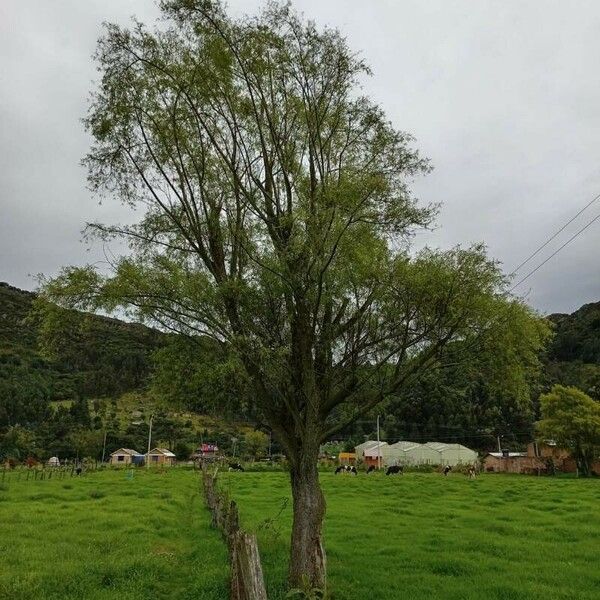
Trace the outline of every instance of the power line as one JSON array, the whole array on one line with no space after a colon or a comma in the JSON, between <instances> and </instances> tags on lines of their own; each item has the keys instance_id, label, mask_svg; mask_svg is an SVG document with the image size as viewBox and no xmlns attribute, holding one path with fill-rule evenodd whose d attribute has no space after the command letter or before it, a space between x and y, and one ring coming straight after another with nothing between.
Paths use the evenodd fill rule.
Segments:
<instances>
[{"instance_id":1,"label":"power line","mask_svg":"<svg viewBox=\"0 0 600 600\"><path fill-rule=\"evenodd\" d=\"M536 272L565 247L572 241L592 225L596 221L600 218L600 213L596 217L589 222L564 243L554 252L541 263L537 267L531 271L524 277L517 282L509 291L510 293L517 287L531 276Z\"/></svg>"},{"instance_id":2,"label":"power line","mask_svg":"<svg viewBox=\"0 0 600 600\"><path fill-rule=\"evenodd\" d=\"M529 262L536 256L552 241L574 221L578 217L590 206L600 198L600 194L598 194L565 224L558 230L539 247L528 257L511 272L515 274L525 265Z\"/></svg>"}]
</instances>

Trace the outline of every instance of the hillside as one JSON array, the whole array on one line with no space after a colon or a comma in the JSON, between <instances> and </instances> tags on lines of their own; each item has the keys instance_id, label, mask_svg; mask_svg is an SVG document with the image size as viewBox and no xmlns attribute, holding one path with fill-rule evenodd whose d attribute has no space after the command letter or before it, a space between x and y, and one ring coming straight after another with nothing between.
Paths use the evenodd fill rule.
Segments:
<instances>
[{"instance_id":1,"label":"hillside","mask_svg":"<svg viewBox=\"0 0 600 600\"><path fill-rule=\"evenodd\" d=\"M203 379L198 377L197 371L210 371L211 348L206 346L198 353L185 357L193 367L180 360L182 343L173 336L141 325L101 316L62 309L39 300L35 294L0 282L0 456L22 459L27 456L100 456L105 431L107 435L107 452L121 446L143 449L147 443L149 418L153 416L153 440L178 451L183 458L202 440L215 441L225 449L248 430L248 425L223 419L223 409L214 416L197 414L202 405ZM162 352L162 361L157 369L158 351Z\"/></svg>"},{"instance_id":2,"label":"hillside","mask_svg":"<svg viewBox=\"0 0 600 600\"><path fill-rule=\"evenodd\" d=\"M548 384L556 383L577 386L596 399L600 399L600 302L585 304L572 314L553 314L548 317L555 327L555 335L547 352L546 375Z\"/></svg>"},{"instance_id":3,"label":"hillside","mask_svg":"<svg viewBox=\"0 0 600 600\"><path fill-rule=\"evenodd\" d=\"M66 310L38 301L36 295L0 282L0 455L31 454L98 455L103 432L108 432L108 449L123 445L144 448L150 414L154 416L156 440L185 453L187 449L208 438L227 448L234 438L243 437L251 418L236 368L223 363L208 339L192 345L183 338L107 317ZM382 428L392 439L437 439L462 442L481 447L496 443L493 431L501 421L506 432L520 431L523 440L528 439L535 418L535 396L530 409L517 407L487 392L484 381L466 384L460 373L443 377L433 372L412 395L389 404L382 415ZM597 399L600 394L600 303L587 304L571 315L560 314L548 316L556 331L547 353L543 375L538 389L543 391L555 383L577 386ZM370 419L344 432L344 440L361 439L373 433ZM12 426L19 426L17 439L4 439ZM489 440L480 432L491 431Z\"/></svg>"},{"instance_id":4,"label":"hillside","mask_svg":"<svg viewBox=\"0 0 600 600\"><path fill-rule=\"evenodd\" d=\"M18 380L25 385L34 384L30 391L36 398L41 395L47 401L115 395L143 387L147 382L151 366L150 354L165 343L166 335L138 324L126 323L115 319L60 309L36 302L36 294L15 288L5 283L0 283L0 364L4 382Z\"/></svg>"}]
</instances>

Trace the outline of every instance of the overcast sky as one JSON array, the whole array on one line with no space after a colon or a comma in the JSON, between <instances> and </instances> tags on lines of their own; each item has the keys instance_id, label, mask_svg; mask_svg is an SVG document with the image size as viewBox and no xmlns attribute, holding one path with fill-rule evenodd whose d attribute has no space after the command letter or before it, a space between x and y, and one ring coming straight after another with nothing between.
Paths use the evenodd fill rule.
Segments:
<instances>
[{"instance_id":1,"label":"overcast sky","mask_svg":"<svg viewBox=\"0 0 600 600\"><path fill-rule=\"evenodd\" d=\"M443 202L436 231L419 235L417 243L443 247L484 241L509 272L600 191L600 1L528 1L296 0L295 6L315 22L338 27L372 67L374 74L366 83L365 91L381 104L397 127L416 135L418 148L433 161L435 171L415 184L416 194L426 202ZM55 274L62 265L102 261L104 249L81 243L81 229L86 221L124 221L124 209L115 201L99 205L86 189L85 170L78 163L90 145L80 122L96 72L91 58L103 21L127 23L131 14L148 23L159 13L152 0L0 0L0 280L24 288L35 289L35 273ZM600 301L600 219L516 290L542 312L572 311L585 302ZM519 274L525 274L600 212L600 201L596 202ZM230 0L231 10L252 12L262 3L257 0Z\"/></svg>"}]
</instances>

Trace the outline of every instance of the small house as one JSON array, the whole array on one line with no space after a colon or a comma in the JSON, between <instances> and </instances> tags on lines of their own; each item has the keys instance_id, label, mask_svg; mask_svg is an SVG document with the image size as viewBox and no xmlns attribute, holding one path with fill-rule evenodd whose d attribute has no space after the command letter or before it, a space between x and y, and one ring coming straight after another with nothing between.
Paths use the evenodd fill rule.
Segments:
<instances>
[{"instance_id":1,"label":"small house","mask_svg":"<svg viewBox=\"0 0 600 600\"><path fill-rule=\"evenodd\" d=\"M345 465L355 465L356 463L356 454L351 452L340 452L338 456L339 463Z\"/></svg>"},{"instance_id":2,"label":"small house","mask_svg":"<svg viewBox=\"0 0 600 600\"><path fill-rule=\"evenodd\" d=\"M384 466L385 462L384 457L384 450L387 446L387 442L383 442L378 445L372 446L364 450L362 458L363 461L366 466L371 466L378 467L379 465Z\"/></svg>"},{"instance_id":3,"label":"small house","mask_svg":"<svg viewBox=\"0 0 600 600\"><path fill-rule=\"evenodd\" d=\"M213 443L202 443L192 454L190 458L193 460L199 460L209 462L213 461L217 459L219 454L219 449L217 445Z\"/></svg>"},{"instance_id":4,"label":"small house","mask_svg":"<svg viewBox=\"0 0 600 600\"><path fill-rule=\"evenodd\" d=\"M155 448L149 452L145 456L146 460L150 466L151 465L171 466L175 463L176 455L172 452L167 449L161 448Z\"/></svg>"},{"instance_id":5,"label":"small house","mask_svg":"<svg viewBox=\"0 0 600 600\"><path fill-rule=\"evenodd\" d=\"M377 448L379 447L382 458L383 456L383 448L387 446L387 442L380 442L369 440L355 447L355 455L356 461L362 461L366 464L370 466L370 463L366 455L372 455L372 452L375 451L375 457L377 454ZM375 461L374 465L376 466L377 462ZM383 459L382 462L383 465Z\"/></svg>"},{"instance_id":6,"label":"small house","mask_svg":"<svg viewBox=\"0 0 600 600\"><path fill-rule=\"evenodd\" d=\"M143 461L143 455L135 450L126 448L120 448L110 454L110 464L119 465L123 465L138 464Z\"/></svg>"}]
</instances>

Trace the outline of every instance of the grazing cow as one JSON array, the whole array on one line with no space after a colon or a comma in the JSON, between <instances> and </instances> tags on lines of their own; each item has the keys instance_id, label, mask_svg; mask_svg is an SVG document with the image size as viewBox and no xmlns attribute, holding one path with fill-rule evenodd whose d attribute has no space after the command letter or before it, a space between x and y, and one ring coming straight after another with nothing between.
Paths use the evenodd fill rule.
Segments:
<instances>
[{"instance_id":1,"label":"grazing cow","mask_svg":"<svg viewBox=\"0 0 600 600\"><path fill-rule=\"evenodd\" d=\"M349 472L354 475L357 475L357 470L355 466L351 466Z\"/></svg>"},{"instance_id":2,"label":"grazing cow","mask_svg":"<svg viewBox=\"0 0 600 600\"><path fill-rule=\"evenodd\" d=\"M344 472L345 470L345 466L343 465L339 465L335 470L335 475L336 475L341 472Z\"/></svg>"},{"instance_id":3,"label":"grazing cow","mask_svg":"<svg viewBox=\"0 0 600 600\"><path fill-rule=\"evenodd\" d=\"M403 466L401 465L393 465L388 467L386 471L386 475L394 474L398 474L402 475L403 473Z\"/></svg>"},{"instance_id":4,"label":"grazing cow","mask_svg":"<svg viewBox=\"0 0 600 600\"><path fill-rule=\"evenodd\" d=\"M446 465L443 470L444 477L445 476L447 476L452 469L453 468L449 465Z\"/></svg>"},{"instance_id":5,"label":"grazing cow","mask_svg":"<svg viewBox=\"0 0 600 600\"><path fill-rule=\"evenodd\" d=\"M240 463L229 463L229 471L239 471L243 472L245 471L243 467Z\"/></svg>"},{"instance_id":6,"label":"grazing cow","mask_svg":"<svg viewBox=\"0 0 600 600\"><path fill-rule=\"evenodd\" d=\"M375 467L374 465L370 465L368 468L366 473L368 474L374 471L375 471Z\"/></svg>"}]
</instances>

